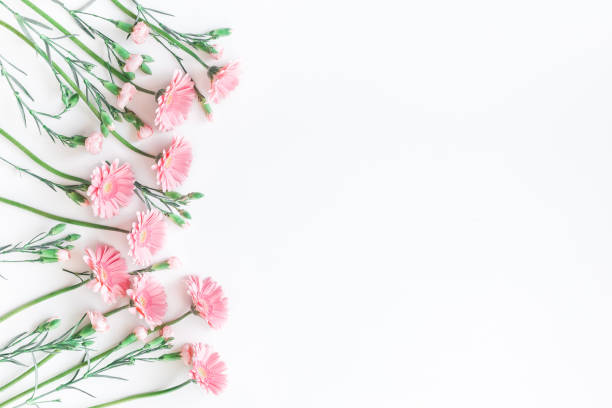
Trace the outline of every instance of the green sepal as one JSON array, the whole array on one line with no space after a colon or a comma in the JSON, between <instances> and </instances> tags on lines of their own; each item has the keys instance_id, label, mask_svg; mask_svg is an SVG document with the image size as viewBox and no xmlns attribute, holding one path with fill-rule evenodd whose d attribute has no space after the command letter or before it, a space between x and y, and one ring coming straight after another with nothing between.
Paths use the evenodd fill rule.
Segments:
<instances>
[{"instance_id":1,"label":"green sepal","mask_svg":"<svg viewBox=\"0 0 612 408\"><path fill-rule=\"evenodd\" d=\"M133 24L127 23L122 21L118 21L116 20L112 22L114 23L116 27L125 32L130 33L132 32Z\"/></svg>"},{"instance_id":2,"label":"green sepal","mask_svg":"<svg viewBox=\"0 0 612 408\"><path fill-rule=\"evenodd\" d=\"M66 226L66 224L62 223L63 224L58 224L53 227L49 230L48 235L51 236L59 234L65 230Z\"/></svg>"},{"instance_id":3,"label":"green sepal","mask_svg":"<svg viewBox=\"0 0 612 408\"><path fill-rule=\"evenodd\" d=\"M104 87L112 93L112 94L117 95L119 94L120 90L119 86L118 86L112 82L105 80L103 80L102 83Z\"/></svg>"}]
</instances>

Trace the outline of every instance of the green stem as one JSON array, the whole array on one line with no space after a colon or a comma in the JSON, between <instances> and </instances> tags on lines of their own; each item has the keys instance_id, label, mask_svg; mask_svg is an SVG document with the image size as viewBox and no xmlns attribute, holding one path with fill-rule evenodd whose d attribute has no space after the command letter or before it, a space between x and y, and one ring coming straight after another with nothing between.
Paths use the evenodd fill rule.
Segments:
<instances>
[{"instance_id":1,"label":"green stem","mask_svg":"<svg viewBox=\"0 0 612 408\"><path fill-rule=\"evenodd\" d=\"M85 44L79 40L76 36L71 33L58 22L38 7L28 0L20 0L25 4L42 17L48 22L65 35L75 44L97 62L112 72L113 74L124 82L131 82L128 76L117 69L108 62L102 58ZM138 90L150 94L154 94L154 92L134 84L133 84Z\"/></svg>"},{"instance_id":2,"label":"green stem","mask_svg":"<svg viewBox=\"0 0 612 408\"><path fill-rule=\"evenodd\" d=\"M64 293L74 290L84 285L92 279L88 279L77 284L69 286L53 291L41 296L36 298L13 309L7 312L0 316L0 322L4 321L18 313L30 307L52 298ZM2 390L0 387L0 391Z\"/></svg>"},{"instance_id":3,"label":"green stem","mask_svg":"<svg viewBox=\"0 0 612 408\"><path fill-rule=\"evenodd\" d=\"M0 403L0 407L3 407L24 396L30 394L36 390L56 381L85 366L108 356L120 348L121 348L121 341L119 344L89 359L89 361L84 361L69 368L45 381L38 384L37 387L31 387L28 389L19 393ZM193 313L190 309L189 311L177 318L169 322L163 324L153 329L149 330L149 334L164 327L174 325Z\"/></svg>"},{"instance_id":4,"label":"green stem","mask_svg":"<svg viewBox=\"0 0 612 408\"><path fill-rule=\"evenodd\" d=\"M50 62L53 69L56 72L67 82L85 103L96 117L101 121L101 115L97 108L88 100L86 96L72 79L63 69L54 62L49 60L47 55L40 48L12 26L4 21L0 20L0 26L4 27L14 34L35 50L40 55L46 60ZM116 131L112 131L113 136L124 145L131 150L139 154L153 159L157 157L139 149L130 143Z\"/></svg>"},{"instance_id":5,"label":"green stem","mask_svg":"<svg viewBox=\"0 0 612 408\"><path fill-rule=\"evenodd\" d=\"M106 407L118 404L125 402L143 398L153 397L169 393L177 390L182 388L187 385L193 382L193 380L188 380L178 385L170 388L157 391L146 392L144 393L136 394L126 397L105 403L92 406L88 408L99 408Z\"/></svg>"},{"instance_id":6,"label":"green stem","mask_svg":"<svg viewBox=\"0 0 612 408\"><path fill-rule=\"evenodd\" d=\"M149 27L158 34L165 38L168 42L175 46L179 48L191 56L203 66L208 69L209 65L204 62L197 54L183 44L181 42L177 41L164 30L156 25L146 22ZM137 15L124 6L119 0L111 0L111 2L117 6L121 11L132 19L136 19ZM26 1L28 0L21 0Z\"/></svg>"},{"instance_id":7,"label":"green stem","mask_svg":"<svg viewBox=\"0 0 612 408\"><path fill-rule=\"evenodd\" d=\"M0 128L0 134L3 136L18 148L24 153L31 159L39 165L51 173L63 178L85 184L89 184L89 181L60 171L51 166L37 156L14 138L4 130L5 129Z\"/></svg>"},{"instance_id":8,"label":"green stem","mask_svg":"<svg viewBox=\"0 0 612 408\"><path fill-rule=\"evenodd\" d=\"M130 231L115 227L100 224L77 220L56 215L35 208L0 196L0 202L31 212L50 219L79 226L103 230L119 232L128 234Z\"/></svg>"},{"instance_id":9,"label":"green stem","mask_svg":"<svg viewBox=\"0 0 612 408\"><path fill-rule=\"evenodd\" d=\"M37 366L33 366L6 384L0 387L0 391L4 391L24 378L28 376L36 370L45 364L59 353L50 353L42 360L35 365ZM105 317L109 317L120 311L124 310L131 305L127 304L126 305L116 308L104 314ZM86 327L91 325L91 323L85 326Z\"/></svg>"}]
</instances>

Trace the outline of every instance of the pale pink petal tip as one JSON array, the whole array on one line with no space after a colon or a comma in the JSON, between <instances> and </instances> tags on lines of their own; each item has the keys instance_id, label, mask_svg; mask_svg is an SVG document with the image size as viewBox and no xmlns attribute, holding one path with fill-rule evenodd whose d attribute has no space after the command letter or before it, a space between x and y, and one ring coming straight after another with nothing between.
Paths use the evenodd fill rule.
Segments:
<instances>
[{"instance_id":1,"label":"pale pink petal tip","mask_svg":"<svg viewBox=\"0 0 612 408\"><path fill-rule=\"evenodd\" d=\"M92 326L96 332L103 332L107 331L110 327L105 316L101 313L96 311L88 311L87 314Z\"/></svg>"}]
</instances>

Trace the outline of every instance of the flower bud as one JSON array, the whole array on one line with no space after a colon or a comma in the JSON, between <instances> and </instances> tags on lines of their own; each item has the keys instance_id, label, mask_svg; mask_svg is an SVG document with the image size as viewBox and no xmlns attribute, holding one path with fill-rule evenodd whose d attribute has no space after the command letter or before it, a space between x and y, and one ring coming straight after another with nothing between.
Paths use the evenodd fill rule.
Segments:
<instances>
[{"instance_id":1,"label":"flower bud","mask_svg":"<svg viewBox=\"0 0 612 408\"><path fill-rule=\"evenodd\" d=\"M186 219L192 219L192 218L189 212L185 210L180 210L179 212L181 216L185 218Z\"/></svg>"},{"instance_id":2,"label":"flower bud","mask_svg":"<svg viewBox=\"0 0 612 408\"><path fill-rule=\"evenodd\" d=\"M96 332L92 325L90 324L88 324L76 334L77 337L81 337L83 338L88 337L92 335Z\"/></svg>"},{"instance_id":3,"label":"flower bud","mask_svg":"<svg viewBox=\"0 0 612 408\"><path fill-rule=\"evenodd\" d=\"M102 123L110 129L113 123L113 119L111 115L107 112L106 111L102 111L100 114L101 119Z\"/></svg>"},{"instance_id":4,"label":"flower bud","mask_svg":"<svg viewBox=\"0 0 612 408\"><path fill-rule=\"evenodd\" d=\"M140 66L140 70L146 74L148 75L152 75L152 71L150 67L145 63L143 62Z\"/></svg>"},{"instance_id":5,"label":"flower bud","mask_svg":"<svg viewBox=\"0 0 612 408\"><path fill-rule=\"evenodd\" d=\"M148 343L146 343L144 347L147 348L154 348L159 346L165 343L166 339L163 338L165 337L160 336L158 337L157 337Z\"/></svg>"},{"instance_id":6,"label":"flower bud","mask_svg":"<svg viewBox=\"0 0 612 408\"><path fill-rule=\"evenodd\" d=\"M176 352L172 353L164 354L158 357L159 360L162 361L171 361L180 360L181 358L181 353L179 352Z\"/></svg>"},{"instance_id":7,"label":"flower bud","mask_svg":"<svg viewBox=\"0 0 612 408\"><path fill-rule=\"evenodd\" d=\"M168 191L164 193L165 196L174 200L178 200L182 198L183 197L182 194L179 193L174 191Z\"/></svg>"},{"instance_id":8,"label":"flower bud","mask_svg":"<svg viewBox=\"0 0 612 408\"><path fill-rule=\"evenodd\" d=\"M81 206L88 206L89 202L87 198L81 194L77 192L73 191L69 191L65 193L67 194L67 196L77 204Z\"/></svg>"},{"instance_id":9,"label":"flower bud","mask_svg":"<svg viewBox=\"0 0 612 408\"><path fill-rule=\"evenodd\" d=\"M132 333L126 337L119 345L118 347L125 347L133 343L137 340L138 340L137 336L133 333Z\"/></svg>"},{"instance_id":10,"label":"flower bud","mask_svg":"<svg viewBox=\"0 0 612 408\"><path fill-rule=\"evenodd\" d=\"M143 54L142 57L144 62L154 62L154 61L153 57L152 57L148 55Z\"/></svg>"},{"instance_id":11,"label":"flower bud","mask_svg":"<svg viewBox=\"0 0 612 408\"><path fill-rule=\"evenodd\" d=\"M206 117L208 121L213 121L213 114L211 105L203 98L200 102L201 105L204 111Z\"/></svg>"},{"instance_id":12,"label":"flower bud","mask_svg":"<svg viewBox=\"0 0 612 408\"><path fill-rule=\"evenodd\" d=\"M80 234L72 233L74 234L70 234L65 237L64 240L68 242L72 242L78 240L81 236Z\"/></svg>"},{"instance_id":13,"label":"flower bud","mask_svg":"<svg viewBox=\"0 0 612 408\"><path fill-rule=\"evenodd\" d=\"M105 137L107 137L109 134L109 130L107 126L102 123L100 123L100 130Z\"/></svg>"},{"instance_id":14,"label":"flower bud","mask_svg":"<svg viewBox=\"0 0 612 408\"><path fill-rule=\"evenodd\" d=\"M129 81L131 81L135 79L136 75L134 72L124 72L125 75L128 80L129 78Z\"/></svg>"},{"instance_id":15,"label":"flower bud","mask_svg":"<svg viewBox=\"0 0 612 408\"><path fill-rule=\"evenodd\" d=\"M113 94L116 95L118 95L120 91L120 87L115 84L112 82L105 80L102 81L103 86Z\"/></svg>"},{"instance_id":16,"label":"flower bud","mask_svg":"<svg viewBox=\"0 0 612 408\"><path fill-rule=\"evenodd\" d=\"M66 224L62 223L56 225L49 230L48 235L51 236L56 235L64 231L66 227Z\"/></svg>"},{"instance_id":17,"label":"flower bud","mask_svg":"<svg viewBox=\"0 0 612 408\"><path fill-rule=\"evenodd\" d=\"M190 199L199 199L204 197L204 194L199 192L193 192L188 195L189 200Z\"/></svg>"},{"instance_id":18,"label":"flower bud","mask_svg":"<svg viewBox=\"0 0 612 408\"><path fill-rule=\"evenodd\" d=\"M169 214L168 217L179 226L182 227L184 226L186 222L183 218L178 215L171 213L173 214Z\"/></svg>"},{"instance_id":19,"label":"flower bud","mask_svg":"<svg viewBox=\"0 0 612 408\"><path fill-rule=\"evenodd\" d=\"M114 41L112 45L114 50L121 58L125 59L129 58L130 54L127 50L117 43L115 42Z\"/></svg>"},{"instance_id":20,"label":"flower bud","mask_svg":"<svg viewBox=\"0 0 612 408\"><path fill-rule=\"evenodd\" d=\"M67 250L61 249L46 249L40 251L41 258L40 261L44 263L50 263L60 261L66 261L70 259L70 254Z\"/></svg>"},{"instance_id":21,"label":"flower bud","mask_svg":"<svg viewBox=\"0 0 612 408\"><path fill-rule=\"evenodd\" d=\"M35 332L37 333L41 333L58 328L61 323L61 319L59 318L52 318L42 323L36 328Z\"/></svg>"},{"instance_id":22,"label":"flower bud","mask_svg":"<svg viewBox=\"0 0 612 408\"><path fill-rule=\"evenodd\" d=\"M125 32L130 33L132 30L132 24L120 21L115 20L111 20L115 25L116 27Z\"/></svg>"},{"instance_id":23,"label":"flower bud","mask_svg":"<svg viewBox=\"0 0 612 408\"><path fill-rule=\"evenodd\" d=\"M229 36L231 33L231 28L219 28L221 29L217 29L209 31L207 34L216 39L217 38L225 36Z\"/></svg>"}]
</instances>

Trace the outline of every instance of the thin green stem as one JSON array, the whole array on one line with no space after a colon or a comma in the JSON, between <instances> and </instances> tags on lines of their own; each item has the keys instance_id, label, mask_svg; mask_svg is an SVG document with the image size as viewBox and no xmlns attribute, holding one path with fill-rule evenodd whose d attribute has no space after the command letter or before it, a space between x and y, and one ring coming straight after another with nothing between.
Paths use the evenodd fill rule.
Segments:
<instances>
[{"instance_id":1,"label":"thin green stem","mask_svg":"<svg viewBox=\"0 0 612 408\"><path fill-rule=\"evenodd\" d=\"M52 298L64 293L74 290L84 285L92 279L88 279L90 280L85 280L77 284L59 289L48 293L23 304L1 315L0 316L0 322L3 322L9 318L22 311L30 307Z\"/></svg>"},{"instance_id":2,"label":"thin green stem","mask_svg":"<svg viewBox=\"0 0 612 408\"><path fill-rule=\"evenodd\" d=\"M5 198L0 196L0 202L31 212L50 219L79 226L103 230L119 232L128 234L130 231L115 227L73 219L64 217L49 213L16 201Z\"/></svg>"},{"instance_id":3,"label":"thin green stem","mask_svg":"<svg viewBox=\"0 0 612 408\"><path fill-rule=\"evenodd\" d=\"M19 393L0 403L0 407L3 407L26 395L30 394L36 390L56 381L83 367L87 366L94 362L104 358L115 352L122 347L121 342L115 346L110 348L103 352L87 360L75 365L48 379L38 384L37 387L31 387L28 389ZM174 325L193 313L190 309L189 311L175 319L148 331L149 334L164 327Z\"/></svg>"},{"instance_id":4,"label":"thin green stem","mask_svg":"<svg viewBox=\"0 0 612 408\"><path fill-rule=\"evenodd\" d=\"M98 109L91 103L83 92L66 72L54 62L49 60L49 58L44 51L11 25L0 19L0 26L4 27L14 34L35 50L40 55L46 60L49 61L54 71L60 75L71 87L79 95L80 99L84 101L88 107L97 118L101 121L101 115ZM129 149L141 155L154 159L157 157L139 149L130 143L117 132L118 131L110 131L114 137Z\"/></svg>"},{"instance_id":5,"label":"thin green stem","mask_svg":"<svg viewBox=\"0 0 612 408\"><path fill-rule=\"evenodd\" d=\"M57 355L59 353L51 353L42 360L9 382L1 387L0 386L0 391L3 391L25 378L45 364ZM104 314L105 317L109 317L129 307L129 303L125 305L114 309ZM84 327L92 325L90 323Z\"/></svg>"},{"instance_id":6,"label":"thin green stem","mask_svg":"<svg viewBox=\"0 0 612 408\"><path fill-rule=\"evenodd\" d=\"M209 65L204 62L197 54L180 42L175 40L172 36L169 35L166 31L152 23L146 22L149 27L159 35L163 37L170 43L175 46L179 48L191 56L203 66L208 69ZM137 15L124 6L119 0L111 0L111 2L117 6L122 12L133 19L137 19ZM21 0L26 1L28 0Z\"/></svg>"},{"instance_id":7,"label":"thin green stem","mask_svg":"<svg viewBox=\"0 0 612 408\"><path fill-rule=\"evenodd\" d=\"M106 407L119 404L125 402L143 398L153 397L169 393L180 389L193 382L193 380L188 380L178 385L170 388L157 391L146 392L144 393L136 394L105 403L92 406L88 408L99 408Z\"/></svg>"},{"instance_id":8,"label":"thin green stem","mask_svg":"<svg viewBox=\"0 0 612 408\"><path fill-rule=\"evenodd\" d=\"M89 181L60 171L51 166L37 156L4 130L5 129L0 128L0 134L6 138L10 142L18 148L31 159L39 165L51 173L63 178L85 184L89 184Z\"/></svg>"}]
</instances>

